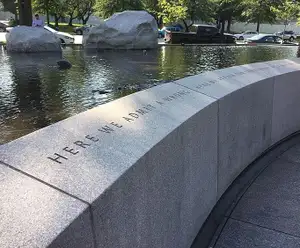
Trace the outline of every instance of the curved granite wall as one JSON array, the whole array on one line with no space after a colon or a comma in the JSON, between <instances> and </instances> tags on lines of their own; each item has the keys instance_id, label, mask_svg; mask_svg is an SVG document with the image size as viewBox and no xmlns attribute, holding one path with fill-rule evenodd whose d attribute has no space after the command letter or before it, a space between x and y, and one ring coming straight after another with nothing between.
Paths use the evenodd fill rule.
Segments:
<instances>
[{"instance_id":1,"label":"curved granite wall","mask_svg":"<svg viewBox=\"0 0 300 248\"><path fill-rule=\"evenodd\" d=\"M297 60L282 60L234 67L206 73L159 86L128 96L85 112L23 137L0 147L0 247L53 247L96 247L117 248L134 247L185 248L190 247L201 226L220 197L236 177L256 158L270 146L296 131L300 130L300 66Z\"/></svg>"}]
</instances>

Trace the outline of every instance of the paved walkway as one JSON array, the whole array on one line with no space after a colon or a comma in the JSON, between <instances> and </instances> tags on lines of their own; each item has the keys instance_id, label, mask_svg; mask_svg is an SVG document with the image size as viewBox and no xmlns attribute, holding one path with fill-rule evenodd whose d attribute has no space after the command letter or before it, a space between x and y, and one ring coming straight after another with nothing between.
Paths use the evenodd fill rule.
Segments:
<instances>
[{"instance_id":1,"label":"paved walkway","mask_svg":"<svg viewBox=\"0 0 300 248\"><path fill-rule=\"evenodd\" d=\"M216 243L211 247L218 248L255 248L300 248L300 143L290 149L279 157L276 161L270 164L260 175L247 190L234 209L224 221L224 227L217 239Z\"/></svg>"}]
</instances>

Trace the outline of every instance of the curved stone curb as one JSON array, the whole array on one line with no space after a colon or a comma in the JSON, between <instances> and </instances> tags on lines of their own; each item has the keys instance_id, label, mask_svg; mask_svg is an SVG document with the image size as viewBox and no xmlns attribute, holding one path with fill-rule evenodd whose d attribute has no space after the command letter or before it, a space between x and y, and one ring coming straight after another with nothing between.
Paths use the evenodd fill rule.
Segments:
<instances>
[{"instance_id":1,"label":"curved stone curb","mask_svg":"<svg viewBox=\"0 0 300 248\"><path fill-rule=\"evenodd\" d=\"M0 195L4 197L0 204L0 220L0 230L5 230L9 225L9 232L0 232L0 247L167 247L189 247L206 219L218 200L239 174L265 150L283 138L300 129L300 114L298 110L300 89L300 66L297 61L282 60L234 67L205 73L148 89L117 100L77 115L30 134L0 147L1 174Z\"/></svg>"}]
</instances>

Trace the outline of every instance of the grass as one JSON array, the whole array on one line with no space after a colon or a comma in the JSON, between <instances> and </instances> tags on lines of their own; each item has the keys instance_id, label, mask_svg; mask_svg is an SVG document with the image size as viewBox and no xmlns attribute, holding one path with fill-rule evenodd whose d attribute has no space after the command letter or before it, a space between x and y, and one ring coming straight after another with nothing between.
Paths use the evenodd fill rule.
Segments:
<instances>
[{"instance_id":1,"label":"grass","mask_svg":"<svg viewBox=\"0 0 300 248\"><path fill-rule=\"evenodd\" d=\"M69 33L74 34L74 28L76 27L80 27L84 25L80 24L73 24L73 26L69 26L68 23L58 23L59 25L59 31L64 32L65 32ZM54 22L50 22L51 25L55 25L55 23Z\"/></svg>"}]
</instances>

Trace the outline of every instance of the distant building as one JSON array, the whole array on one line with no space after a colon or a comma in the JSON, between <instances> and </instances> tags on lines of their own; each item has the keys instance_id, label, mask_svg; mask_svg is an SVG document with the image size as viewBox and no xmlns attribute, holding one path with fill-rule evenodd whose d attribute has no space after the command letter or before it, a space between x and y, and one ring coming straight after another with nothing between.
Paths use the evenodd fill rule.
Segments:
<instances>
[{"instance_id":1,"label":"distant building","mask_svg":"<svg viewBox=\"0 0 300 248\"><path fill-rule=\"evenodd\" d=\"M296 24L298 23L295 21L296 22L291 22L287 25L285 27L284 23L278 24L264 24L264 23L260 25L260 32L263 33L274 33L279 31L283 31L285 29L288 31L293 31L297 34L300 34L300 26ZM232 24L231 29L232 32L237 32L237 33L249 30L254 31L256 30L256 24L254 23L241 23L237 22Z\"/></svg>"}]
</instances>

